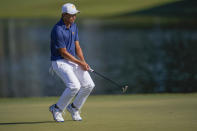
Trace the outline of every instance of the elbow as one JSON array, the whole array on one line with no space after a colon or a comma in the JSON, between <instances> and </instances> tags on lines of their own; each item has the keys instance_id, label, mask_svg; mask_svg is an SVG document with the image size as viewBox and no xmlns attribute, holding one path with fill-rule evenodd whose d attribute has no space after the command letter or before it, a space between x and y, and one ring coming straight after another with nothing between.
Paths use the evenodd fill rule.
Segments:
<instances>
[{"instance_id":1,"label":"elbow","mask_svg":"<svg viewBox=\"0 0 197 131\"><path fill-rule=\"evenodd\" d=\"M63 58L64 56L64 58L68 56L68 54L65 48L61 48L59 49L59 53Z\"/></svg>"},{"instance_id":2,"label":"elbow","mask_svg":"<svg viewBox=\"0 0 197 131\"><path fill-rule=\"evenodd\" d=\"M60 55L63 57L65 57L66 53L62 52L60 52Z\"/></svg>"}]
</instances>

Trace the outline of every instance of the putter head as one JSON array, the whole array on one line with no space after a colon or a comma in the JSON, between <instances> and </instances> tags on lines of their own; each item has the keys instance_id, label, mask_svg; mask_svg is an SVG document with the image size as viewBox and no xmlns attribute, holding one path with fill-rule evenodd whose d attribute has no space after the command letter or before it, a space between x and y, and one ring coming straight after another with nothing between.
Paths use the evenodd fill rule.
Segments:
<instances>
[{"instance_id":1,"label":"putter head","mask_svg":"<svg viewBox=\"0 0 197 131\"><path fill-rule=\"evenodd\" d=\"M122 91L124 94L127 90L128 88L128 85L126 85L122 87Z\"/></svg>"}]
</instances>

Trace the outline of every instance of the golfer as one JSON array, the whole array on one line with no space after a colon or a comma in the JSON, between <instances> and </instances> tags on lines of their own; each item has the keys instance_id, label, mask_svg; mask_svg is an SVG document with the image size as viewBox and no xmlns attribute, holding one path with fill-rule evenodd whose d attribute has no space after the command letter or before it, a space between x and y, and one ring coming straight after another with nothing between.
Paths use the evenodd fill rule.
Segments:
<instances>
[{"instance_id":1,"label":"golfer","mask_svg":"<svg viewBox=\"0 0 197 131\"><path fill-rule=\"evenodd\" d=\"M82 49L80 48L77 25L74 23L76 18L76 14L79 13L74 4L69 3L62 5L62 12L60 21L56 24L54 26L51 33L51 54L52 68L57 75L62 79L67 88L64 91L57 102L48 108L53 115L53 117L56 122L64 122L64 117L63 119L62 113L66 108L74 121L81 121L82 119L80 115L79 111L83 106L86 100L90 94L95 85L90 76L88 72L90 68L86 62L83 55ZM74 96L76 98L73 100Z\"/></svg>"}]
</instances>

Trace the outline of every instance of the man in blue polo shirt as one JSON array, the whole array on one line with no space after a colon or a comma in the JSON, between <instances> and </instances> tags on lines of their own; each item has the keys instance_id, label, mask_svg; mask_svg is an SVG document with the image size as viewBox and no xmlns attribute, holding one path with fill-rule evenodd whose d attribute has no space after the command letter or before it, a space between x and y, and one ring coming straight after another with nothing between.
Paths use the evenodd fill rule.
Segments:
<instances>
[{"instance_id":1,"label":"man in blue polo shirt","mask_svg":"<svg viewBox=\"0 0 197 131\"><path fill-rule=\"evenodd\" d=\"M58 122L62 122L65 120L62 116L62 112L66 109L70 112L73 120L78 121L82 120L79 111L82 107L95 85L90 76L88 72L90 68L88 64L87 64L85 60L79 43L78 30L77 26L74 22L76 18L76 14L79 13L74 4L69 3L62 5L62 16L60 20L53 28L51 34L51 54L52 68L56 73L63 81L67 88L65 90L60 97L57 103L49 107L49 109L53 115L54 120ZM75 98L72 103L72 99Z\"/></svg>"}]
</instances>

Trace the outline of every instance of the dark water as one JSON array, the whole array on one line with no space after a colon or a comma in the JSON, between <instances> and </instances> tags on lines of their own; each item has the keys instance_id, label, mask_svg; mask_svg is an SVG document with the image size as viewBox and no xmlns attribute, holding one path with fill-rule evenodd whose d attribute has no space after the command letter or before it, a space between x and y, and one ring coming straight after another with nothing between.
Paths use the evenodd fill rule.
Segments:
<instances>
[{"instance_id":1,"label":"dark water","mask_svg":"<svg viewBox=\"0 0 197 131\"><path fill-rule=\"evenodd\" d=\"M197 64L197 48L196 44L197 40L197 31L192 29L165 29L157 25L149 28L132 28L104 26L101 20L82 20L77 22L79 27L79 31L80 43L87 61L92 68L121 84L128 84L129 88L128 93L177 92L192 92L196 91L197 71L195 68ZM65 88L62 81L56 76L51 76L48 72L50 65L50 33L52 26L59 20L37 20L14 20L11 19L7 20L0 20L0 97L9 96L49 96L60 95ZM92 74L92 76L96 84L96 87L93 92L94 94L107 93L120 93L120 89L99 77Z\"/></svg>"}]
</instances>

